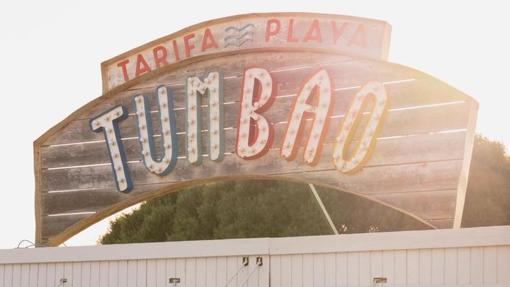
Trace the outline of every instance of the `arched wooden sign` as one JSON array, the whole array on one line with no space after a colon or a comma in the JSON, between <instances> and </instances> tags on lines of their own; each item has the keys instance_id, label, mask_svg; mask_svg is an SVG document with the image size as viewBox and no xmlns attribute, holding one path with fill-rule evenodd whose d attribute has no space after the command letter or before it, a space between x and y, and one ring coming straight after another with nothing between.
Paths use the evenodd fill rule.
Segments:
<instances>
[{"instance_id":1,"label":"arched wooden sign","mask_svg":"<svg viewBox=\"0 0 510 287\"><path fill-rule=\"evenodd\" d=\"M80 109L51 129L34 143L35 155L37 240L38 244L57 245L92 224L128 206L189 186L214 181L245 178L280 179L312 183L359 195L402 211L433 227L440 228L460 227L476 119L477 103L470 97L419 71L382 61L389 41L388 25L383 22L349 17L308 14L262 14L231 17L201 24L136 49L103 64L106 71L105 90L113 89ZM172 39L191 34L196 41L174 48L182 54L192 46L218 46L217 53L195 56L177 63L170 64ZM242 40L233 52L223 49L230 38L216 31L228 31L226 27L249 28L249 49L243 49ZM166 64L159 67L148 59L156 47L167 47L164 52L153 52L153 57L165 56ZM280 48L264 44L265 39L271 41L278 36ZM124 72L129 76L124 83L112 74ZM135 66L118 65L126 59ZM345 27L344 34L330 27ZM284 41L290 41L288 50Z\"/></svg>"}]
</instances>

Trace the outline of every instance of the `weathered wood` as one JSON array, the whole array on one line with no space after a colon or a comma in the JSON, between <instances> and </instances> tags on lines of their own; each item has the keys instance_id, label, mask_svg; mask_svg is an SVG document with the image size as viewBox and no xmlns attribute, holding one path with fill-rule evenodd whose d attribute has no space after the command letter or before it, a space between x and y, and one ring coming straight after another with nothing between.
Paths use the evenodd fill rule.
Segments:
<instances>
[{"instance_id":1,"label":"weathered wood","mask_svg":"<svg viewBox=\"0 0 510 287\"><path fill-rule=\"evenodd\" d=\"M413 206L405 209L406 211L426 220L438 220L440 219L447 220L445 219L454 220L452 215L455 208L456 189L447 189L445 190L436 190L416 192L387 193L374 195L375 198L391 206Z\"/></svg>"},{"instance_id":2,"label":"weathered wood","mask_svg":"<svg viewBox=\"0 0 510 287\"><path fill-rule=\"evenodd\" d=\"M415 109L390 111L379 137L401 136L459 129L464 129L467 119L464 111L467 107L464 103L435 107L427 107ZM99 142L75 145L43 147L42 160L43 168L66 167L79 165L100 164L110 163L108 156L105 142L100 138L93 138ZM131 161L140 159L140 148L134 122L122 130L123 141L127 159ZM234 154L237 130L231 127L226 127L225 134L225 152ZM325 140L326 143L333 143L336 131L341 125L343 118L333 114L330 124L330 129ZM275 137L273 148L280 148L282 140L287 124L285 118L283 122L274 123ZM185 134L181 131L178 137L178 156L185 156L184 146L185 142ZM208 154L208 131L203 131L202 136L203 153ZM159 127L154 120L155 134L160 135ZM155 139L156 146L159 147L160 138L158 135ZM93 133L93 135L104 137L102 133ZM448 122L443 122L445 117L449 118Z\"/></svg>"},{"instance_id":3,"label":"weathered wood","mask_svg":"<svg viewBox=\"0 0 510 287\"><path fill-rule=\"evenodd\" d=\"M330 74L336 90L334 94L338 103L335 106L335 113L343 114L348 107L352 98L359 87L370 80L377 80L383 82L414 79L421 75L413 71L398 69L398 66L384 66L379 63L369 63L365 60L340 61L340 65L324 66ZM89 124L90 119L115 106L121 104L127 108L131 116L121 123L121 130L125 126L133 126L131 121L135 121L132 97L139 94L154 95L155 86L160 85L165 82L161 80L152 87L141 91L130 91L110 101L96 105L85 117L81 116L82 120L70 122L68 127L64 132L45 141L45 145L71 143L75 143L100 139L101 135L90 131ZM318 68L314 65L300 69L274 73L274 82L279 84L276 93L278 97L273 106L266 114L269 119L274 122L286 120L287 112L292 105L294 97L281 97L289 95L295 95L298 91L303 80ZM438 102L444 102L445 98L451 101L462 97L458 94L444 94L444 88L439 85L438 89L430 91L431 99L424 101L408 95L413 92L405 89L400 93L395 93L395 102L394 107L400 107ZM225 115L231 115L232 118L226 118L225 126L232 126L236 121L238 105L240 92L240 78L224 80L224 102L228 103L225 107ZM183 132L184 126L181 121L184 117L184 85L174 87L174 105L178 127ZM231 63L234 58L225 58L222 63L208 63L204 70L211 70L211 66L223 67L227 63ZM180 82L185 83L186 76L193 75L187 73L188 69L175 72L185 73ZM151 110L156 111L156 102L152 96ZM263 53L261 57L271 57L272 54ZM388 90L398 89L389 84ZM240 75L244 69L244 66L238 68ZM435 86L425 81L424 86ZM204 115L208 107L202 107ZM255 60L249 66L258 64ZM306 53L301 57L307 57ZM393 72L397 69L401 72ZM442 94L439 89L443 89Z\"/></svg>"},{"instance_id":4,"label":"weathered wood","mask_svg":"<svg viewBox=\"0 0 510 287\"><path fill-rule=\"evenodd\" d=\"M251 177L282 179L300 182L310 182L322 186L331 187L361 195L370 199L383 202L404 212L410 208L417 209L413 204L409 205L412 200L405 201L405 194L410 194L411 198L416 194L423 192L445 189L455 189L457 185L456 174L460 173L462 163L461 159L453 161L411 164L401 164L393 166L383 166L367 167L361 172L352 176L339 174L336 170L324 170L294 173L293 172L269 174L252 174ZM57 229L69 223L81 220L85 215L67 215L46 217L46 222L50 222ZM161 178L152 178L158 189L173 183L177 188L181 182L196 178L182 178L176 181L165 181ZM236 176L250 178L242 165L235 170L229 170L230 177ZM151 198L161 194L159 189L153 197L149 191L138 193L136 188L131 195L126 197L141 196L145 198ZM400 194L392 201L384 198L388 201L381 200L377 197L395 193ZM143 176L147 173L135 168L133 172L133 177L136 181L138 176ZM452 215L454 210L447 210L443 209L442 212L448 212ZM101 204L92 208L101 209ZM404 200L398 200L401 194ZM177 189L168 189L169 192ZM84 192L95 192L93 191L80 191ZM142 185L143 189L148 188ZM99 194L104 193L105 189Z\"/></svg>"},{"instance_id":5,"label":"weathered wood","mask_svg":"<svg viewBox=\"0 0 510 287\"><path fill-rule=\"evenodd\" d=\"M422 135L414 136L403 138L394 138L379 140L377 147L378 151L370 160L366 166L396 165L399 164L421 162L427 162L462 159L462 147L465 136L463 131L459 133L443 134L438 134L434 136ZM99 189L89 190L88 189L71 192L44 193L43 197L45 209L44 213L47 214L71 212L96 211L108 205L113 201L123 199L130 196L120 193L114 193L107 189ZM332 167L332 160L328 158L333 145L327 145L323 151L321 162L315 169L323 169ZM144 192L151 188L147 186L142 186L134 192ZM416 148L412 150L404 148L408 146L413 146ZM297 158L297 164L302 158Z\"/></svg>"},{"instance_id":6,"label":"weathered wood","mask_svg":"<svg viewBox=\"0 0 510 287\"><path fill-rule=\"evenodd\" d=\"M296 160L289 162L279 159L279 149L273 149L265 156L257 161L247 162L240 159L235 154L228 154L222 162L213 162L205 159L202 165L195 167L184 158L178 159L178 163L174 170L168 175L161 177L154 175L149 175L142 163L138 161L129 163L132 175L139 173L142 178L133 179L140 184L155 182L176 181L188 178L207 178L211 176L221 177L230 172L241 172L240 167L245 174L273 174L281 171L294 172L302 170L313 170L334 169L332 157L333 144L327 144L321 154L321 159L317 165L313 166L304 165L302 158L302 148ZM404 138L398 138L380 141L377 147L378 152L365 166L397 164L416 162L424 162L448 159L461 159L463 143L456 139L450 143L446 136L439 135L435 140L430 140L428 136L416 137L420 140ZM114 183L110 164L108 162L101 165L70 168L43 170L42 191L48 191L91 188L113 187ZM409 150L406 145L414 142L416 149ZM456 149L449 150L449 146ZM435 152L428 152L433 148ZM442 140L441 144L437 140Z\"/></svg>"},{"instance_id":7,"label":"weathered wood","mask_svg":"<svg viewBox=\"0 0 510 287\"><path fill-rule=\"evenodd\" d=\"M149 71L162 70L161 66L179 65L181 61L185 63L194 59L223 56L227 54L241 54L245 52L283 49L287 51L300 50L335 53L379 60L385 60L388 54L389 40L391 29L387 23L375 20L335 15L300 13L258 13L222 18L206 22L192 26L178 32L148 43L102 63L101 65L104 93L118 86L128 84L142 78L135 67L139 67L140 57ZM157 63L156 49L162 49L166 51L163 63ZM155 72L147 74L145 69L144 73L149 76Z\"/></svg>"},{"instance_id":8,"label":"weathered wood","mask_svg":"<svg viewBox=\"0 0 510 287\"><path fill-rule=\"evenodd\" d=\"M39 242L46 241L56 244L97 221L130 205L175 191L186 186L214 181L246 178L277 179L314 183L359 195L399 210L432 226L449 227L454 217L455 203L455 192L459 187L459 179L465 167L466 152L472 148L472 143L465 139L473 134L472 115L473 100L445 84L417 71L393 64L306 52L272 52L210 58L183 66L168 66L150 76L142 76L137 85L125 85L123 91L112 92L90 103L44 135L35 145L38 226ZM280 149L291 109L302 82L320 67L326 68L332 79L334 103L329 126L318 163L312 167L303 163L303 144L295 160L288 162L280 157ZM358 173L345 175L336 170L332 159L334 140L355 95L362 85L371 80L382 82L387 90L389 106L371 156ZM202 140L204 160L199 166L189 164L184 151L185 139L184 83L187 76L203 76L214 70L222 71L224 92L225 158L220 163L208 160L207 102L202 100ZM274 127L274 141L268 153L259 159L247 161L235 155L242 75L245 68L253 66L266 67L271 73L277 97L271 107L262 114ZM169 175L158 176L147 171L141 161L132 97L141 94L150 97L156 147L159 151L160 134L156 109L155 86L170 85L173 91L177 132L178 160L176 166ZM122 194L117 192L103 133L91 132L89 125L90 119L117 105L124 105L130 114L119 126L134 187L130 194ZM354 135L353 147L360 141L362 127ZM358 126L363 127L367 121L369 113L367 109ZM303 135L309 135L311 121L307 121ZM413 200L424 202L423 206L412 205ZM428 207L433 200L441 201ZM79 212L93 212L88 215Z\"/></svg>"}]
</instances>

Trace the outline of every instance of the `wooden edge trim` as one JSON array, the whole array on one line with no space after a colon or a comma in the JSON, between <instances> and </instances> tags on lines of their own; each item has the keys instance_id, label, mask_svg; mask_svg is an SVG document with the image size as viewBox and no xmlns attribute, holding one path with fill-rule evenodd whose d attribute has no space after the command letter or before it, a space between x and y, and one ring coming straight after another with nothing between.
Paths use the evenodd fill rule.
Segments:
<instances>
[{"instance_id":1,"label":"wooden edge trim","mask_svg":"<svg viewBox=\"0 0 510 287\"><path fill-rule=\"evenodd\" d=\"M479 104L475 101L473 99L470 103L467 129L466 133L464 151L464 159L459 180L457 191L455 214L453 228L457 229L461 227L465 201L467 191L468 179L474 143L476 128L476 124L478 108Z\"/></svg>"},{"instance_id":2,"label":"wooden edge trim","mask_svg":"<svg viewBox=\"0 0 510 287\"><path fill-rule=\"evenodd\" d=\"M40 149L40 145L34 141L33 147L34 157L34 166L35 188L35 199L34 203L35 211L34 216L35 214L35 239L36 245L45 245L42 239L42 231L41 227L42 223L42 198L41 185L42 167L42 163Z\"/></svg>"}]
</instances>

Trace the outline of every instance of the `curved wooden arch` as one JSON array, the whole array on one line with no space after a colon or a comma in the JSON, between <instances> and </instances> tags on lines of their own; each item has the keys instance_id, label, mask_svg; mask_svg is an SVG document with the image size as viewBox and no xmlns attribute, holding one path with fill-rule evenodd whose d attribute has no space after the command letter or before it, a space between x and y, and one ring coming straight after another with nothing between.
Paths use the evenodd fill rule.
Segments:
<instances>
[{"instance_id":1,"label":"curved wooden arch","mask_svg":"<svg viewBox=\"0 0 510 287\"><path fill-rule=\"evenodd\" d=\"M36 240L39 245L57 245L94 223L126 207L187 186L213 181L242 178L281 179L318 184L358 195L399 210L435 228L447 228L460 225L473 140L477 106L476 101L443 83L421 72L395 64L315 51L258 51L230 52L200 57L148 73L96 99L78 110L34 142L36 186ZM326 69L332 79L335 101L328 130L317 165L311 166L304 163L302 145L295 160L287 161L279 157L279 150L293 100L303 81L318 68ZM222 73L225 117L225 156L222 162L214 162L205 157L201 165L193 165L187 162L183 148L185 139L184 92L185 78L192 76L205 77L210 71L218 71ZM353 174L345 174L336 170L332 158L335 137L353 98L362 85L370 81L383 83L389 98L389 106L372 154L361 170ZM172 88L178 136L178 159L176 168L166 176L151 174L143 165L137 138L132 98L140 94L148 97L155 103L155 88L162 85ZM243 71L252 66L264 67L272 75L276 91L276 99L263 115L272 125L275 131L275 141L267 154L255 160L245 160L235 155L236 132ZM90 131L89 121L104 111L120 105L124 106L130 114L119 126L133 183L133 190L126 194L117 191L103 134ZM204 155L208 152L207 137L204 137ZM304 130L304 135L309 134L309 124ZM204 98L202 109L207 109ZM155 104L150 109L156 110Z\"/></svg>"}]
</instances>

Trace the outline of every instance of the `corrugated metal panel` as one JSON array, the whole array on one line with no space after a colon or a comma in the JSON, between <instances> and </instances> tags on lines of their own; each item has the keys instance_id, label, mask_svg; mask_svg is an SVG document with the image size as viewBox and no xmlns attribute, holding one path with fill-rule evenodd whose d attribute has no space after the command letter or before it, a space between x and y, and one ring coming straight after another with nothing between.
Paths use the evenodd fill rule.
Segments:
<instances>
[{"instance_id":1,"label":"corrugated metal panel","mask_svg":"<svg viewBox=\"0 0 510 287\"><path fill-rule=\"evenodd\" d=\"M288 238L232 240L150 244L73 248L16 250L0 250L0 287L16 287L21 286L56 287L148 286L244 286L248 287L277 286L327 287L332 286L364 287L383 286L473 286L510 286L510 227L495 227L464 230L402 232L375 234ZM386 278L386 284L374 285L374 277ZM245 268L242 263L243 256L249 256L249 265ZM169 278L180 278L180 283L174 285L169 283ZM263 258L263 266L257 266L256 261L259 256ZM161 256L157 258L156 249L161 249ZM200 251L204 250L204 256L196 256ZM187 252L195 256L184 257ZM115 254L120 250L127 254ZM144 255L143 250L147 251L150 256Z\"/></svg>"},{"instance_id":2,"label":"corrugated metal panel","mask_svg":"<svg viewBox=\"0 0 510 287\"><path fill-rule=\"evenodd\" d=\"M376 286L497 286L506 287L510 286L510 246L496 246L492 247L450 248L379 251L334 253L277 255L271 257L271 286L322 286L373 287L375 277L383 277L387 279L387 283Z\"/></svg>"}]
</instances>

